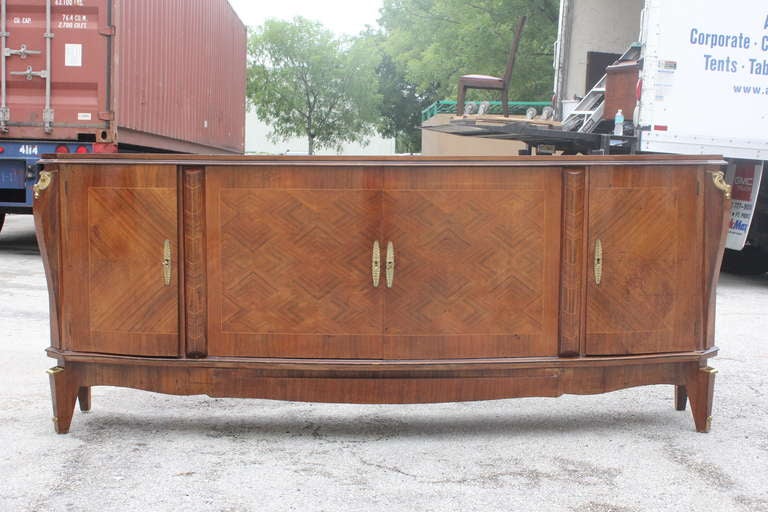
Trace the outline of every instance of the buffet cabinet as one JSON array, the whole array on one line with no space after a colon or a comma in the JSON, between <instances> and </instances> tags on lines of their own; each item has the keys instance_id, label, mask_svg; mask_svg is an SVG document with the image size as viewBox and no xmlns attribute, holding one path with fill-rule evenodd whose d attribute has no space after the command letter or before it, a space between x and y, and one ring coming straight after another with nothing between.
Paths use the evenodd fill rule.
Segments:
<instances>
[{"instance_id":1,"label":"buffet cabinet","mask_svg":"<svg viewBox=\"0 0 768 512\"><path fill-rule=\"evenodd\" d=\"M714 296L730 201L719 158L654 156L470 158L284 158L153 155L64 155L44 161L45 170L36 188L36 230L48 280L51 317L51 355L58 365L49 369L56 431L68 432L76 402L89 411L91 386L123 386L164 393L351 403L419 403L598 393L647 384L674 385L678 410L690 403L697 431L709 429L714 376L706 361L714 355Z\"/></svg>"}]
</instances>

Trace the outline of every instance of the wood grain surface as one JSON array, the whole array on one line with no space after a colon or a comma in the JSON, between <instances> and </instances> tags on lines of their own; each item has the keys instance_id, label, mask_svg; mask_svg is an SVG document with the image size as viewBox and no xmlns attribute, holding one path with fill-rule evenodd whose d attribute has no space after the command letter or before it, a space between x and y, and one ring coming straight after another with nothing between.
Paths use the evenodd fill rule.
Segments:
<instances>
[{"instance_id":1,"label":"wood grain surface","mask_svg":"<svg viewBox=\"0 0 768 512\"><path fill-rule=\"evenodd\" d=\"M209 349L211 356L378 357L381 343L383 290L372 286L371 265L373 243L381 238L380 170L330 167L325 169L255 169L251 172L241 173L222 168L208 169L206 179L206 218L208 246L208 313Z\"/></svg>"},{"instance_id":2,"label":"wood grain surface","mask_svg":"<svg viewBox=\"0 0 768 512\"><path fill-rule=\"evenodd\" d=\"M383 239L395 245L396 269L393 287L385 292L383 359L539 356L556 354L560 214L561 202L560 172L559 168L541 169L518 168L511 171L493 167L469 169L436 167L428 169L385 169L382 222Z\"/></svg>"},{"instance_id":3,"label":"wood grain surface","mask_svg":"<svg viewBox=\"0 0 768 512\"><path fill-rule=\"evenodd\" d=\"M590 355L631 354L692 350L699 347L703 331L703 290L701 283L703 240L703 202L696 169L688 167L670 169L637 167L618 169L608 168L590 169L588 230L589 245L586 315L586 353ZM602 282L598 285L591 269L594 265L595 243L598 239L602 242L603 260Z\"/></svg>"},{"instance_id":4,"label":"wood grain surface","mask_svg":"<svg viewBox=\"0 0 768 512\"><path fill-rule=\"evenodd\" d=\"M584 325L584 282L586 275L585 255L586 251L586 204L587 200L586 189L586 172L582 169L565 169L563 175L562 251L560 272L561 276L560 307L559 355L566 357L580 356L584 350L582 333Z\"/></svg>"},{"instance_id":5,"label":"wood grain surface","mask_svg":"<svg viewBox=\"0 0 768 512\"><path fill-rule=\"evenodd\" d=\"M182 187L183 236L184 308L184 322L185 344L182 350L188 357L199 358L207 355L207 290L205 258L207 252L205 232L205 172L203 168L185 168L181 171Z\"/></svg>"},{"instance_id":6,"label":"wood grain surface","mask_svg":"<svg viewBox=\"0 0 768 512\"><path fill-rule=\"evenodd\" d=\"M124 354L173 356L178 354L178 264L176 175L162 167L153 166L96 168L73 166L62 170L61 174L64 197L62 208L63 224L68 227L62 230L62 250L66 255L62 288L63 346L71 350ZM165 286L163 280L163 244L166 239L171 242L173 272L170 286Z\"/></svg>"},{"instance_id":7,"label":"wood grain surface","mask_svg":"<svg viewBox=\"0 0 768 512\"><path fill-rule=\"evenodd\" d=\"M51 346L58 348L62 348L60 323L61 319L61 301L62 295L61 282L62 278L61 229L61 179L57 168L52 167L47 170L52 176L52 184L35 199L33 210L36 236L45 272L49 296L49 306Z\"/></svg>"}]
</instances>

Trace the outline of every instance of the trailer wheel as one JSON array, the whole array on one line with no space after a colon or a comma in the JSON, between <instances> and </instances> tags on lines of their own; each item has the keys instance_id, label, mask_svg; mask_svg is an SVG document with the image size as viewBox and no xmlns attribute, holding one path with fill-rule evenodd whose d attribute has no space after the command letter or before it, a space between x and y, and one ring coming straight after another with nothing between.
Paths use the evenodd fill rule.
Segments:
<instances>
[{"instance_id":1,"label":"trailer wheel","mask_svg":"<svg viewBox=\"0 0 768 512\"><path fill-rule=\"evenodd\" d=\"M726 249L724 254L722 270L729 273L740 275L758 275L768 272L768 251L758 248L748 246L740 251Z\"/></svg>"},{"instance_id":2,"label":"trailer wheel","mask_svg":"<svg viewBox=\"0 0 768 512\"><path fill-rule=\"evenodd\" d=\"M0 212L0 230L1 232L5 221L6 213L7 212Z\"/></svg>"}]
</instances>

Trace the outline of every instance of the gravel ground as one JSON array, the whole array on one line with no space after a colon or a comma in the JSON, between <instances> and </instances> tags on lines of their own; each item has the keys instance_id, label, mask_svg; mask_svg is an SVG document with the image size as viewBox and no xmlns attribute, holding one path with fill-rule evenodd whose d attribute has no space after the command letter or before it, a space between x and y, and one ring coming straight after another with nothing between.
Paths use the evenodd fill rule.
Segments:
<instances>
[{"instance_id":1,"label":"gravel ground","mask_svg":"<svg viewBox=\"0 0 768 512\"><path fill-rule=\"evenodd\" d=\"M635 388L602 395L520 399L454 404L391 406L366 406L167 396L129 389L102 387L93 389L93 413L75 413L70 435L54 434L46 369L55 363L43 354L48 342L47 290L30 216L9 216L0 239L0 348L7 369L0 373L0 442L0 511L249 510L341 511L354 510L635 512L640 511L768 511L768 342L768 276L745 278L723 275L718 292L717 343L722 352L711 363L717 370L712 432L696 434L690 412L674 411L672 385Z\"/></svg>"}]
</instances>

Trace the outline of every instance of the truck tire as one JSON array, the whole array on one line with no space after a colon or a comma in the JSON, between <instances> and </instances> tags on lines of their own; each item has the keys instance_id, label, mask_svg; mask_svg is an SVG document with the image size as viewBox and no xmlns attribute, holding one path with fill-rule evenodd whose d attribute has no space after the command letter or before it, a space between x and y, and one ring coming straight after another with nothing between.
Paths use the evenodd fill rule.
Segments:
<instances>
[{"instance_id":1,"label":"truck tire","mask_svg":"<svg viewBox=\"0 0 768 512\"><path fill-rule=\"evenodd\" d=\"M758 275L768 272L768 251L758 248L748 246L740 251L736 251L728 249L725 250L723 261L722 270L726 272L738 275Z\"/></svg>"}]
</instances>

